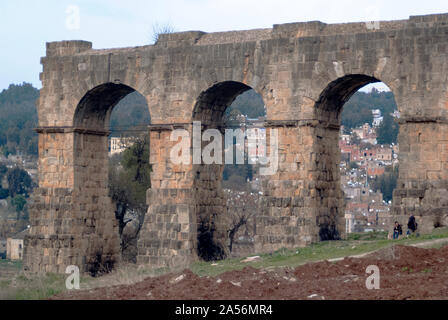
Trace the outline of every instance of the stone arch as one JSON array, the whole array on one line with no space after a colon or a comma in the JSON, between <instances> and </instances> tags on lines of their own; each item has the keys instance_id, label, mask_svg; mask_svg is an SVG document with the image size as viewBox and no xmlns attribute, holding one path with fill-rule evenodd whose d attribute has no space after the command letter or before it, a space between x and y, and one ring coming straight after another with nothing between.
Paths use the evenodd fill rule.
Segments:
<instances>
[{"instance_id":1,"label":"stone arch","mask_svg":"<svg viewBox=\"0 0 448 320\"><path fill-rule=\"evenodd\" d=\"M239 95L253 88L241 82L233 81L224 81L215 84L201 92L195 104L192 117L194 121L200 121L207 125L214 123L216 126L222 120L222 116L225 110L235 99Z\"/></svg>"},{"instance_id":2,"label":"stone arch","mask_svg":"<svg viewBox=\"0 0 448 320\"><path fill-rule=\"evenodd\" d=\"M350 74L339 78L329 83L320 94L315 104L315 111L316 124L314 137L315 141L313 151L317 156L314 162L315 169L318 173L316 180L316 191L318 204L317 221L318 232L320 240L329 240L338 239L345 233L343 223L345 206L343 192L340 186L340 175L339 168L340 150L338 144L342 111L345 103L361 88L368 84L382 82L382 81L372 76L361 74Z\"/></svg>"},{"instance_id":3,"label":"stone arch","mask_svg":"<svg viewBox=\"0 0 448 320\"><path fill-rule=\"evenodd\" d=\"M74 148L73 152L74 174L74 194L77 200L77 213L81 228L75 231L81 233L80 238L89 240L84 247L84 258L87 263L87 271L94 273L104 265L111 265L106 268L110 268L120 260L120 244L118 234L118 225L115 216L115 208L109 195L108 178L109 165L108 150L108 139L111 113L115 106L126 96L136 90L124 84L105 83L90 90L81 98L75 110L73 120L73 140Z\"/></svg>"},{"instance_id":4,"label":"stone arch","mask_svg":"<svg viewBox=\"0 0 448 320\"><path fill-rule=\"evenodd\" d=\"M110 116L115 106L125 97L136 90L129 86L124 84L104 83L89 90L80 100L76 107L73 118L75 175L75 187L77 182L84 184L85 181L90 181L95 177L99 178L93 185L102 187L105 181L107 182L107 174L102 171L107 171L107 167L102 163L96 163L91 160L99 160L103 162L107 159L107 138L109 134ZM93 172L87 172L89 168L93 169Z\"/></svg>"},{"instance_id":5,"label":"stone arch","mask_svg":"<svg viewBox=\"0 0 448 320\"><path fill-rule=\"evenodd\" d=\"M80 129L99 130L106 130L109 122L111 113L115 105L127 95L135 91L133 88L123 84L105 83L106 84L99 85L90 90L82 97L77 106L73 118L73 126Z\"/></svg>"},{"instance_id":6,"label":"stone arch","mask_svg":"<svg viewBox=\"0 0 448 320\"><path fill-rule=\"evenodd\" d=\"M222 217L226 212L226 203L222 189L221 183L224 166L224 152L221 163L206 164L193 162L193 185L196 195L196 212L198 227L197 242L197 252L199 257L206 260L213 260L223 258L228 254L227 241L228 236L224 225ZM200 124L201 136L204 131L208 129L217 130L223 139L225 126L223 116L226 108L232 104L236 97L252 88L243 83L234 81L223 81L215 84L200 93L194 108L192 118L196 126ZM202 148L209 143L201 141ZM220 145L224 146L224 139ZM196 147L193 141L193 149Z\"/></svg>"},{"instance_id":7,"label":"stone arch","mask_svg":"<svg viewBox=\"0 0 448 320\"><path fill-rule=\"evenodd\" d=\"M360 74L354 74L350 75L346 75L335 80L329 83L321 93L317 102L316 103L316 109L319 110L331 111L335 111L339 112L342 108L345 103L349 100L352 95L365 85L373 83L381 82L381 81L371 76Z\"/></svg>"}]
</instances>

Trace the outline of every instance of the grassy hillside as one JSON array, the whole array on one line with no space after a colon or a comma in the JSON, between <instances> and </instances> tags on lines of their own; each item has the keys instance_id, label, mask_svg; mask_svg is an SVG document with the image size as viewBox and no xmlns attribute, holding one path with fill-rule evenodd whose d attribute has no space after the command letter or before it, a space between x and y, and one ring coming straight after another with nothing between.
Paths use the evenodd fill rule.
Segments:
<instances>
[{"instance_id":1,"label":"grassy hillside","mask_svg":"<svg viewBox=\"0 0 448 320\"><path fill-rule=\"evenodd\" d=\"M277 268L294 267L307 263L317 261L335 259L347 256L358 255L397 245L427 244L426 247L440 247L448 244L448 228L436 229L432 234L416 237L404 238L396 241L388 240L386 233L369 233L351 234L347 240L322 242L317 243L304 248L288 249L282 249L272 253L260 254L258 259L252 262L243 262L244 258L236 258L228 259L214 263L208 262L196 262L190 265L190 269L200 276L213 276L229 271L242 269L247 266L269 270ZM42 276L28 274L21 272L21 262L10 262L6 260L0 260L0 275L8 273L8 277L0 277L0 299L45 299L55 294L65 291L65 283L66 275L49 274ZM182 268L171 269L161 268L156 269L128 264L123 265L112 273L99 278L92 278L88 276L82 276L80 281L81 289L85 289L106 286L135 283L151 276L157 276L169 272L180 272Z\"/></svg>"}]
</instances>

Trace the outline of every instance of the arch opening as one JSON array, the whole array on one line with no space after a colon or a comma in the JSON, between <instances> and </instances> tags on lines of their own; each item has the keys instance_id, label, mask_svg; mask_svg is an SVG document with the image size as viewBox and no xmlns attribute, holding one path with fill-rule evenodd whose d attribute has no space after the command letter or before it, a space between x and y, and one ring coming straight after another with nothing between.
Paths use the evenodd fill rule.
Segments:
<instances>
[{"instance_id":1,"label":"arch opening","mask_svg":"<svg viewBox=\"0 0 448 320\"><path fill-rule=\"evenodd\" d=\"M243 248L249 248L253 246L253 238L255 230L255 215L259 201L259 194L250 188L256 176L256 165L248 164L247 135L248 129L254 126L262 124L261 119L251 119L250 116L258 115L265 116L264 104L260 95L243 83L229 81L217 84L201 93L194 109L193 120L201 122L201 137L208 129L217 130L220 134L219 139L223 150L220 163L204 164L204 156L200 164L193 163L194 183L194 189L197 195L196 206L198 228L197 233L197 253L200 258L207 261L222 259L230 255L235 255L235 244L241 236L249 236L249 240L242 241ZM224 153L231 149L233 159L230 164ZM203 151L210 142L202 139L201 146ZM252 124L253 120L257 120L257 124ZM237 156L238 152L245 157Z\"/></svg>"},{"instance_id":2,"label":"arch opening","mask_svg":"<svg viewBox=\"0 0 448 320\"><path fill-rule=\"evenodd\" d=\"M145 98L131 87L121 84L106 83L91 90L81 99L76 110L73 122L74 130L74 179L75 191L80 202L79 214L83 232L88 234L89 244L85 253L85 258L89 273L94 275L111 270L117 261L136 262L137 250L137 239L147 209L146 198L146 191L150 186L150 176L148 126L150 121L149 109Z\"/></svg>"},{"instance_id":3,"label":"arch opening","mask_svg":"<svg viewBox=\"0 0 448 320\"><path fill-rule=\"evenodd\" d=\"M364 75L348 75L330 83L320 96L316 104L316 113L319 123L317 135L322 139L316 145L316 152L321 155L316 164L320 173L318 180L320 180L319 191L324 209L318 213L319 240L332 240L340 238L345 234L356 232L385 231L389 229L393 190L397 186L398 172L398 122L399 114L392 91L378 79ZM375 88L381 83L384 90L380 91Z\"/></svg>"},{"instance_id":4,"label":"arch opening","mask_svg":"<svg viewBox=\"0 0 448 320\"><path fill-rule=\"evenodd\" d=\"M94 130L106 130L109 125L110 117L112 111L115 105L119 103L125 96L135 91L133 88L122 84L106 83L92 89L82 98L77 107L74 117L73 124L75 128Z\"/></svg>"}]
</instances>

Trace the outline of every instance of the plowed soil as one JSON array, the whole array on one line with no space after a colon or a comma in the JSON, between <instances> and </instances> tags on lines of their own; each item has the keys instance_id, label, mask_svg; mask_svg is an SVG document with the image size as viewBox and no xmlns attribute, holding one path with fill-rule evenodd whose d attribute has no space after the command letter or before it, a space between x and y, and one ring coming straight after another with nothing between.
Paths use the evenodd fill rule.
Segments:
<instances>
[{"instance_id":1,"label":"plowed soil","mask_svg":"<svg viewBox=\"0 0 448 320\"><path fill-rule=\"evenodd\" d=\"M274 271L258 270L249 266L240 271L227 272L214 277L200 277L188 270L147 279L139 283L65 293L52 299L143 299L228 300L254 300L261 299L266 300L293 299L342 300L419 299L448 299L448 247L437 249L425 249L413 247L395 246L361 258L347 258L334 263L326 261L306 264L293 269L278 269ZM367 290L366 281L370 274L366 274L366 268L371 265L378 266L380 273L380 289Z\"/></svg>"}]
</instances>

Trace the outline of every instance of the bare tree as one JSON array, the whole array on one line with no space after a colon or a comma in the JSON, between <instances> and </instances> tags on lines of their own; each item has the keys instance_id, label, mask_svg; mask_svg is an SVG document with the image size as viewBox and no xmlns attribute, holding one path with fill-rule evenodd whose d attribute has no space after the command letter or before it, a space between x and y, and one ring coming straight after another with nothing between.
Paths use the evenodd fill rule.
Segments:
<instances>
[{"instance_id":1,"label":"bare tree","mask_svg":"<svg viewBox=\"0 0 448 320\"><path fill-rule=\"evenodd\" d=\"M236 240L241 236L249 239L253 239L255 232L255 217L259 210L259 204L260 196L257 192L239 191L226 189L225 191L227 198L227 216L226 214L228 230L227 228L229 239L229 251L232 252L233 246Z\"/></svg>"},{"instance_id":2,"label":"bare tree","mask_svg":"<svg viewBox=\"0 0 448 320\"><path fill-rule=\"evenodd\" d=\"M156 44L161 34L167 34L176 32L175 28L169 23L167 23L161 24L157 22L153 24L152 29L152 39L154 44Z\"/></svg>"}]
</instances>

